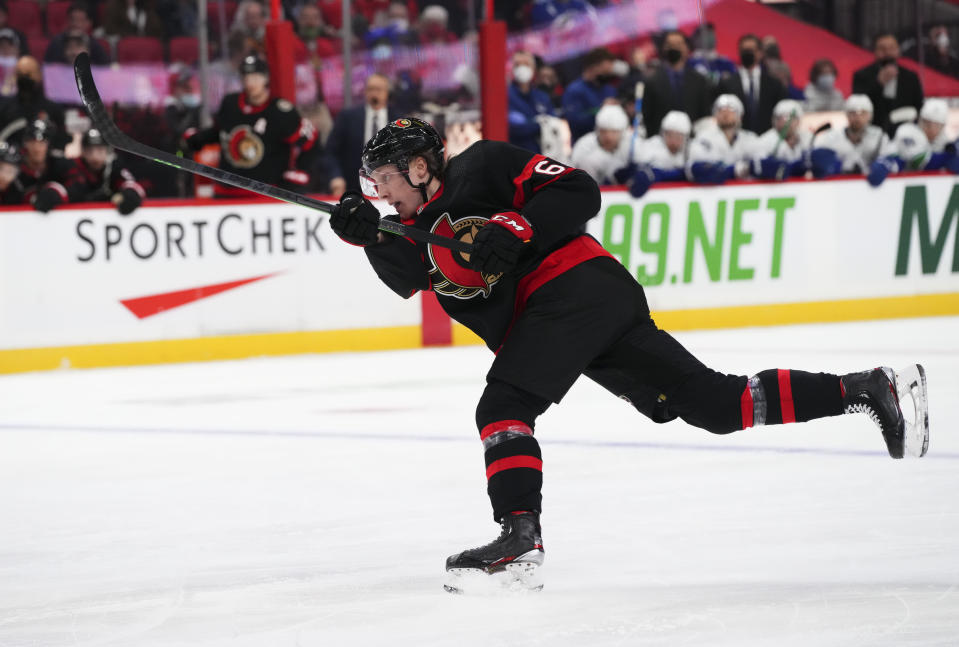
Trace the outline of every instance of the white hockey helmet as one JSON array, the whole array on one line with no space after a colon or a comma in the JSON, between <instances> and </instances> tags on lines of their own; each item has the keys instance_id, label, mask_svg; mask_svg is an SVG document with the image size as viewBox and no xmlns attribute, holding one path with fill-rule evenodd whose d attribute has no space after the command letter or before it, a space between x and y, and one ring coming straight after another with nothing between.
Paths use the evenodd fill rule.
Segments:
<instances>
[{"instance_id":1,"label":"white hockey helmet","mask_svg":"<svg viewBox=\"0 0 959 647\"><path fill-rule=\"evenodd\" d=\"M629 119L623 108L618 105L613 105L605 105L597 112L595 121L596 129L613 130L625 130L629 124Z\"/></svg>"},{"instance_id":2,"label":"white hockey helmet","mask_svg":"<svg viewBox=\"0 0 959 647\"><path fill-rule=\"evenodd\" d=\"M672 110L667 113L662 120L660 126L660 131L668 131L680 133L688 137L692 129L691 121L688 115L684 112L676 110Z\"/></svg>"},{"instance_id":3,"label":"white hockey helmet","mask_svg":"<svg viewBox=\"0 0 959 647\"><path fill-rule=\"evenodd\" d=\"M715 100L712 107L712 111L714 115L723 109L730 109L736 111L741 117L744 113L744 107L740 99L735 94L721 94Z\"/></svg>"},{"instance_id":4,"label":"white hockey helmet","mask_svg":"<svg viewBox=\"0 0 959 647\"><path fill-rule=\"evenodd\" d=\"M904 160L908 169L913 170L918 170L924 167L931 152L931 145L926 135L920 127L913 123L904 123L898 127L895 133L893 144L899 157Z\"/></svg>"},{"instance_id":5,"label":"white hockey helmet","mask_svg":"<svg viewBox=\"0 0 959 647\"><path fill-rule=\"evenodd\" d=\"M844 109L847 112L858 112L863 111L872 114L874 113L873 105L869 97L864 94L852 94L845 100Z\"/></svg>"},{"instance_id":6,"label":"white hockey helmet","mask_svg":"<svg viewBox=\"0 0 959 647\"><path fill-rule=\"evenodd\" d=\"M945 125L947 121L949 112L948 104L945 100L936 98L930 98L925 101L919 114L919 118L928 121Z\"/></svg>"},{"instance_id":7,"label":"white hockey helmet","mask_svg":"<svg viewBox=\"0 0 959 647\"><path fill-rule=\"evenodd\" d=\"M788 118L794 115L797 119L802 117L804 113L802 106L798 101L791 99L783 99L776 103L773 112L773 118Z\"/></svg>"}]
</instances>

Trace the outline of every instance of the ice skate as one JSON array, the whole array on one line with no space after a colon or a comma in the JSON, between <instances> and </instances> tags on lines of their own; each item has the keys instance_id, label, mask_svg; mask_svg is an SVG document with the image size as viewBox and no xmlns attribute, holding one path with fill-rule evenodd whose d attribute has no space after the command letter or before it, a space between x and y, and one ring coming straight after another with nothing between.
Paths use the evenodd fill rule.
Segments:
<instances>
[{"instance_id":1,"label":"ice skate","mask_svg":"<svg viewBox=\"0 0 959 647\"><path fill-rule=\"evenodd\" d=\"M920 365L912 365L897 373L887 366L842 376L841 383L844 413L865 413L879 426L889 453L894 458L903 458L907 448L913 456L923 456L928 446L928 417L926 407L926 386L924 372ZM911 423L907 425L899 401L908 395L912 399L915 414Z\"/></svg>"},{"instance_id":2,"label":"ice skate","mask_svg":"<svg viewBox=\"0 0 959 647\"><path fill-rule=\"evenodd\" d=\"M507 514L501 522L502 532L498 538L484 546L467 550L448 558L446 564L448 579L444 587L450 593L491 593L504 590L511 591L539 590L543 587L539 571L545 559L538 512L516 511Z\"/></svg>"}]
</instances>

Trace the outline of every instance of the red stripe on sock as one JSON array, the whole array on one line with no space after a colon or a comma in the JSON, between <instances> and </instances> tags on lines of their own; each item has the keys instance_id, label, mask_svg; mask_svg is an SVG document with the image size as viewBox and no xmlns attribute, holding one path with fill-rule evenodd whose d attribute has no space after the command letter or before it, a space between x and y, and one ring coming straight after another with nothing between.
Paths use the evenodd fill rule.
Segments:
<instances>
[{"instance_id":1,"label":"red stripe on sock","mask_svg":"<svg viewBox=\"0 0 959 647\"><path fill-rule=\"evenodd\" d=\"M753 418L754 406L751 389L747 381L747 384L741 397L741 408L743 429L753 426L754 422Z\"/></svg>"},{"instance_id":2,"label":"red stripe on sock","mask_svg":"<svg viewBox=\"0 0 959 647\"><path fill-rule=\"evenodd\" d=\"M524 422L516 420L504 420L492 423L484 427L481 431L481 440L486 440L489 436L502 431L512 431L532 435L533 433L532 429Z\"/></svg>"},{"instance_id":3,"label":"red stripe on sock","mask_svg":"<svg viewBox=\"0 0 959 647\"><path fill-rule=\"evenodd\" d=\"M512 456L501 459L495 461L488 466L486 471L486 475L488 479L497 473L505 470L519 468L528 468L542 471L542 460L532 456Z\"/></svg>"},{"instance_id":4,"label":"red stripe on sock","mask_svg":"<svg viewBox=\"0 0 959 647\"><path fill-rule=\"evenodd\" d=\"M778 369L778 377L782 418L783 424L796 422L793 398L791 386L791 374L790 370Z\"/></svg>"}]
</instances>

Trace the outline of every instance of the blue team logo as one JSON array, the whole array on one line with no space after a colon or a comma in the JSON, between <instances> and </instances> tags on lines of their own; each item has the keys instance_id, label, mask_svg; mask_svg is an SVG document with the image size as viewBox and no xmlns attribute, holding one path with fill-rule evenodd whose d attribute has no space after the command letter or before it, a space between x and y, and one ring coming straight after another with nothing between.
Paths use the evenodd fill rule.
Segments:
<instances>
[{"instance_id":1,"label":"blue team logo","mask_svg":"<svg viewBox=\"0 0 959 647\"><path fill-rule=\"evenodd\" d=\"M442 247L428 245L431 263L430 276L433 290L439 294L460 299L470 299L479 295L488 297L494 285L503 274L487 274L469 268L466 264L469 259L469 254L455 251ZM431 231L438 235L449 237L471 243L475 235L489 220L479 217L468 217L455 221L451 220L449 213L444 213L433 226Z\"/></svg>"}]
</instances>

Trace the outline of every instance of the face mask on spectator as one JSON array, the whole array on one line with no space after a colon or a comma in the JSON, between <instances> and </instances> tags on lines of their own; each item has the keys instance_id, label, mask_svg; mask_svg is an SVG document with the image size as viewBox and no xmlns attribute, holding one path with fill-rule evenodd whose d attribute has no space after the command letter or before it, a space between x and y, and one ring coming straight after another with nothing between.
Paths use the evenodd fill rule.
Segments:
<instances>
[{"instance_id":1,"label":"face mask on spectator","mask_svg":"<svg viewBox=\"0 0 959 647\"><path fill-rule=\"evenodd\" d=\"M600 84L606 84L610 83L616 79L616 76L612 74L601 74L596 77L596 81Z\"/></svg>"},{"instance_id":2,"label":"face mask on spectator","mask_svg":"<svg viewBox=\"0 0 959 647\"><path fill-rule=\"evenodd\" d=\"M38 88L39 84L29 76L21 75L16 76L16 81L18 96L22 99L30 99L38 94Z\"/></svg>"},{"instance_id":3,"label":"face mask on spectator","mask_svg":"<svg viewBox=\"0 0 959 647\"><path fill-rule=\"evenodd\" d=\"M528 65L518 65L513 68L513 77L515 81L521 84L529 83L532 79L535 72L532 67Z\"/></svg>"},{"instance_id":4,"label":"face mask on spectator","mask_svg":"<svg viewBox=\"0 0 959 647\"><path fill-rule=\"evenodd\" d=\"M407 19L401 18L395 18L390 21L392 26L396 31L403 32L407 32L409 29L409 23Z\"/></svg>"},{"instance_id":5,"label":"face mask on spectator","mask_svg":"<svg viewBox=\"0 0 959 647\"><path fill-rule=\"evenodd\" d=\"M940 50L948 50L950 42L948 34L943 32L939 34L936 38L936 43Z\"/></svg>"},{"instance_id":6,"label":"face mask on spectator","mask_svg":"<svg viewBox=\"0 0 959 647\"><path fill-rule=\"evenodd\" d=\"M667 62L672 65L678 63L682 58L682 53L679 49L669 48L664 51L664 57Z\"/></svg>"},{"instance_id":7,"label":"face mask on spectator","mask_svg":"<svg viewBox=\"0 0 959 647\"><path fill-rule=\"evenodd\" d=\"M756 60L756 54L754 50L749 49L745 49L740 51L740 60L743 67L747 68L751 68L755 64Z\"/></svg>"},{"instance_id":8,"label":"face mask on spectator","mask_svg":"<svg viewBox=\"0 0 959 647\"><path fill-rule=\"evenodd\" d=\"M201 101L201 97L197 94L189 93L191 94L187 94L181 95L180 100L184 107L191 108L199 107Z\"/></svg>"},{"instance_id":9,"label":"face mask on spectator","mask_svg":"<svg viewBox=\"0 0 959 647\"><path fill-rule=\"evenodd\" d=\"M302 40L313 40L317 39L320 35L321 31L319 27L313 27L301 26L299 30L299 34Z\"/></svg>"},{"instance_id":10,"label":"face mask on spectator","mask_svg":"<svg viewBox=\"0 0 959 647\"><path fill-rule=\"evenodd\" d=\"M827 91L833 89L835 81L835 76L831 74L822 74L816 79L815 84L820 90Z\"/></svg>"},{"instance_id":11,"label":"face mask on spectator","mask_svg":"<svg viewBox=\"0 0 959 647\"><path fill-rule=\"evenodd\" d=\"M896 58L892 57L885 57L879 60L879 64L880 68L885 67L889 65L897 65Z\"/></svg>"}]
</instances>

